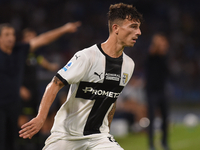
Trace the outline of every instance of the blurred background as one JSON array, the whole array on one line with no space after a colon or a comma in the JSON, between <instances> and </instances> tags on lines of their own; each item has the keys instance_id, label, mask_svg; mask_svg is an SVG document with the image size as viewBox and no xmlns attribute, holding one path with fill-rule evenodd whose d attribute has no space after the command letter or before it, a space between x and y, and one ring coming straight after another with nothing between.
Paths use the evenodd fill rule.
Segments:
<instances>
[{"instance_id":1,"label":"blurred background","mask_svg":"<svg viewBox=\"0 0 200 150\"><path fill-rule=\"evenodd\" d=\"M147 149L147 141L146 130L149 124L147 116L145 85L145 62L147 57L152 36L158 32L162 32L167 36L169 43L168 59L167 64L169 69L169 73L165 91L169 104L169 120L170 124L169 139L169 146L171 143L171 149L178 150L188 149L194 146L193 150L199 150L200 144L196 141L200 141L200 134L186 140L182 134L185 130L185 136L196 133L199 125L200 109L200 29L200 2L197 0L133 0L123 0L124 3L133 4L143 15L145 21L141 26L142 34L133 48L126 48L125 53L129 55L134 61L136 65L131 81L119 99L117 111L118 116L114 118L111 131L118 139L118 142L123 146L123 140L128 138L130 147L124 148L128 150L134 150L138 142L134 146L134 140L140 139L145 143L138 146L137 150ZM39 34L58 27L68 22L81 21L82 25L76 33L64 35L58 40L47 46L41 48L36 55L41 55L46 58L49 62L58 64L59 68L62 68L76 52L97 43L103 42L108 38L107 14L110 4L121 2L116 0L23 0L0 0L0 23L10 22L16 29L17 40L21 42L22 36L22 30L28 27L33 29ZM25 140L19 139L19 150L41 149L52 125L55 113L66 98L68 87L65 87L58 95L50 111L47 122L41 131L31 140ZM36 70L38 97L36 101L39 103L46 86L58 70L50 71L36 64ZM34 115L30 105L25 105L22 109L22 113L27 115L30 120ZM158 131L157 137L159 138L159 129L161 120L158 116L155 120L155 127ZM178 147L175 136L179 135L180 133L181 137L177 139L179 143L185 141L187 144ZM124 109L129 111L129 115L120 115L120 112L124 112ZM127 104L127 97L131 102ZM27 119L21 118L21 122Z\"/></svg>"}]
</instances>

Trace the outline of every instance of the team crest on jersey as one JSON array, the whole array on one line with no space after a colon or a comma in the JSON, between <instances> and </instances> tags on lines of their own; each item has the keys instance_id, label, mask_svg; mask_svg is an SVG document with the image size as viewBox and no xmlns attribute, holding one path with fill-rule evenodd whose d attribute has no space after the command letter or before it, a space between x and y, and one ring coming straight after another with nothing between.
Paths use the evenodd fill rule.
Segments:
<instances>
[{"instance_id":1,"label":"team crest on jersey","mask_svg":"<svg viewBox=\"0 0 200 150\"><path fill-rule=\"evenodd\" d=\"M71 62L70 62L65 66L64 65L63 70L66 71L71 67L73 63Z\"/></svg>"},{"instance_id":2,"label":"team crest on jersey","mask_svg":"<svg viewBox=\"0 0 200 150\"><path fill-rule=\"evenodd\" d=\"M123 73L123 79L122 77L123 84L127 84L126 83L128 79L128 74L127 73Z\"/></svg>"}]
</instances>

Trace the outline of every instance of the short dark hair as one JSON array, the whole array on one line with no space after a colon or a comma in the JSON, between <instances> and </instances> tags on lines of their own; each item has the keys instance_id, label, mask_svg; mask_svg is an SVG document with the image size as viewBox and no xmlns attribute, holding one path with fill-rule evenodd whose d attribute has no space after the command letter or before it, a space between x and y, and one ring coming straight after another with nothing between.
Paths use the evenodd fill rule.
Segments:
<instances>
[{"instance_id":1,"label":"short dark hair","mask_svg":"<svg viewBox=\"0 0 200 150\"><path fill-rule=\"evenodd\" d=\"M6 27L9 28L15 28L9 23L4 23L0 24L0 36L2 32L2 29Z\"/></svg>"},{"instance_id":2,"label":"short dark hair","mask_svg":"<svg viewBox=\"0 0 200 150\"><path fill-rule=\"evenodd\" d=\"M114 21L118 19L121 20L125 20L128 16L128 19L133 20L134 20L141 23L143 22L143 18L142 14L138 12L136 8L131 5L122 3L117 3L119 4L110 5L109 11L108 14L108 20L109 30L111 33L112 29L112 25Z\"/></svg>"}]
</instances>

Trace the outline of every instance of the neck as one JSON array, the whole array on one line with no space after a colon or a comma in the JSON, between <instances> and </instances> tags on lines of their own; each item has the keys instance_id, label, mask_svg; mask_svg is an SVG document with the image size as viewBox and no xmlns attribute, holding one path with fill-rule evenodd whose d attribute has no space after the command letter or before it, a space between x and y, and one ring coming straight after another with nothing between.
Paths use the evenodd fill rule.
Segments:
<instances>
[{"instance_id":1,"label":"neck","mask_svg":"<svg viewBox=\"0 0 200 150\"><path fill-rule=\"evenodd\" d=\"M117 41L109 37L108 40L101 44L103 51L108 55L113 58L117 58L122 55L124 48L121 44L117 43Z\"/></svg>"},{"instance_id":2,"label":"neck","mask_svg":"<svg viewBox=\"0 0 200 150\"><path fill-rule=\"evenodd\" d=\"M0 46L1 51L2 51L7 54L10 55L12 52L12 48L8 48L3 46Z\"/></svg>"}]
</instances>

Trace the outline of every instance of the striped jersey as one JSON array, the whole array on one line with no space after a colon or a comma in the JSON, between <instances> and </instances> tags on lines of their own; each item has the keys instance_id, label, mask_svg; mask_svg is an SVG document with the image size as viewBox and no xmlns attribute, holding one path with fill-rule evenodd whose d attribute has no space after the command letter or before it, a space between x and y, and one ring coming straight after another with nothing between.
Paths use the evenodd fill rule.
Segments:
<instances>
[{"instance_id":1,"label":"striped jersey","mask_svg":"<svg viewBox=\"0 0 200 150\"><path fill-rule=\"evenodd\" d=\"M119 96L123 89L130 79L132 75L134 68L134 64L133 60L124 53L118 58L113 58L104 53L101 47L101 44L95 44L95 45L77 52L65 66L57 72L56 76L65 84L70 84L70 87L67 98L65 102L56 114L54 124L52 128L51 132L60 132L65 133L72 136L83 136L101 133L109 133L109 128L108 115L114 104L114 103Z\"/></svg>"}]
</instances>

